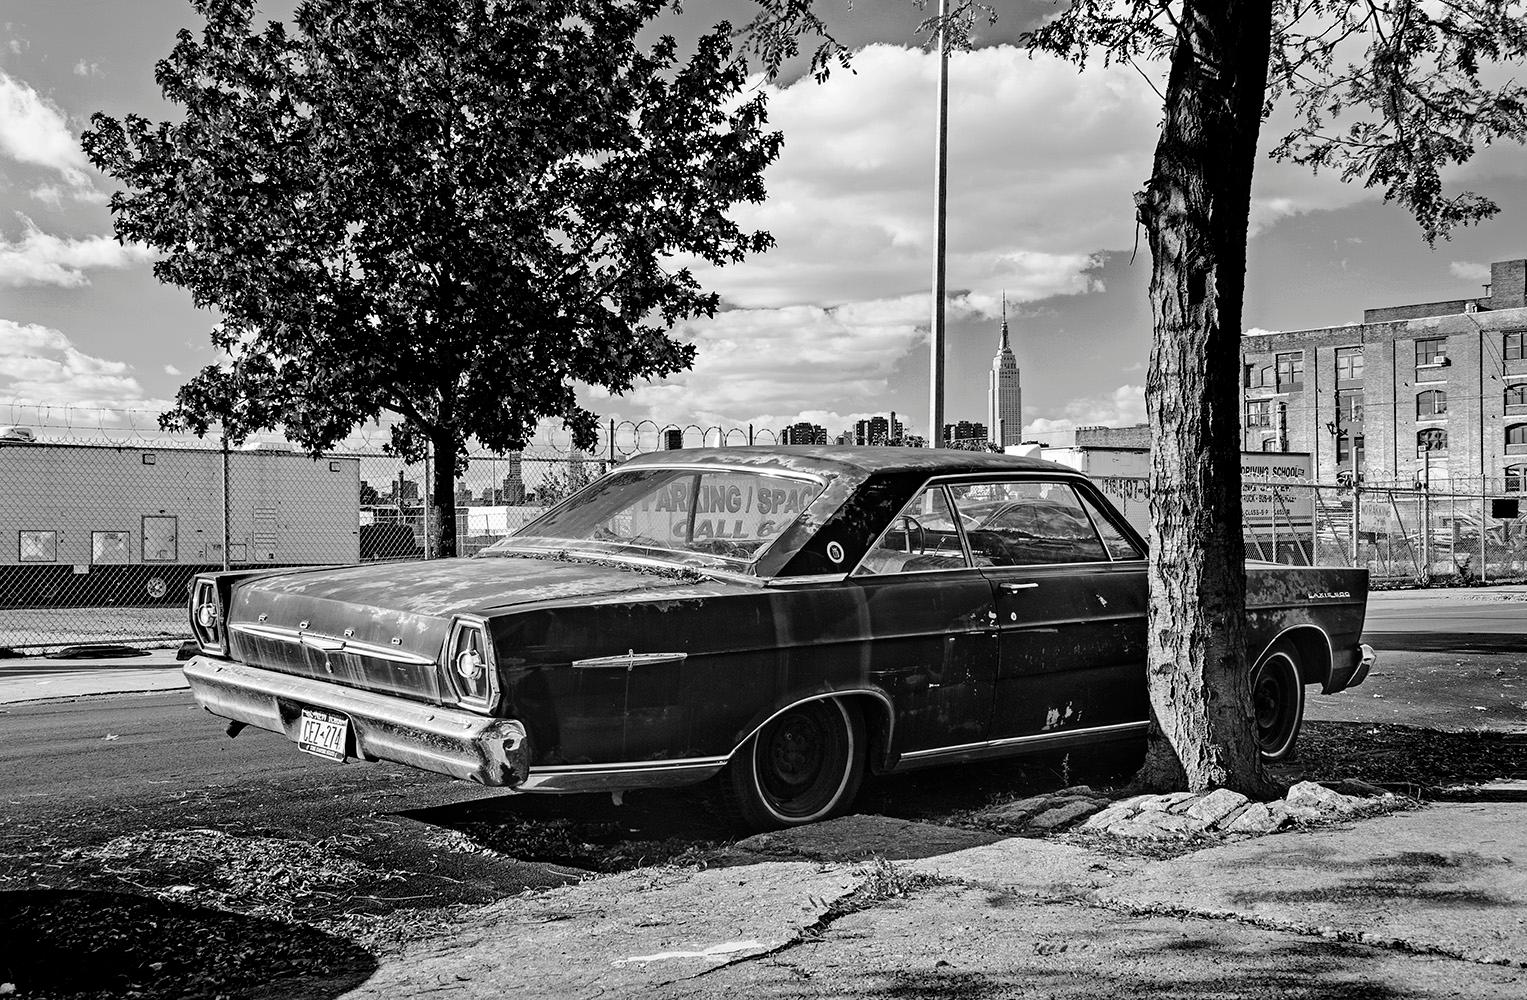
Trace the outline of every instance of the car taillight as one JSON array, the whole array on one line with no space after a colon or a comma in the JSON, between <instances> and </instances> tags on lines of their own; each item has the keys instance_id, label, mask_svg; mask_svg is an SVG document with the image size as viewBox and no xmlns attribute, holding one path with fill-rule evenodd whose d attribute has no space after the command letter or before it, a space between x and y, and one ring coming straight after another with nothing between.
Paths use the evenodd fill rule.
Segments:
<instances>
[{"instance_id":1,"label":"car taillight","mask_svg":"<svg viewBox=\"0 0 1527 1000\"><path fill-rule=\"evenodd\" d=\"M222 652L222 635L220 626L221 609L215 584L209 580L196 580L191 591L190 614L192 631L198 645L204 652Z\"/></svg>"},{"instance_id":2,"label":"car taillight","mask_svg":"<svg viewBox=\"0 0 1527 1000\"><path fill-rule=\"evenodd\" d=\"M496 680L492 655L484 623L479 620L458 619L454 624L447 651L446 674L462 706L487 710L492 707L496 694Z\"/></svg>"}]
</instances>

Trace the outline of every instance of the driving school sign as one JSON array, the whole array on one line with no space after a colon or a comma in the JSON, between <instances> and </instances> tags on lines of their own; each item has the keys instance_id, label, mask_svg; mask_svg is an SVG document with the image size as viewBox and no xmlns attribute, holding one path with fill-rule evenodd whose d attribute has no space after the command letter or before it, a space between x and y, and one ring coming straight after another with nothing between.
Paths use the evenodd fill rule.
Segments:
<instances>
[{"instance_id":1,"label":"driving school sign","mask_svg":"<svg viewBox=\"0 0 1527 1000\"><path fill-rule=\"evenodd\" d=\"M1311 487L1311 456L1307 453L1273 452L1242 452L1242 499L1244 524L1248 527L1311 527L1314 519L1314 493Z\"/></svg>"}]
</instances>

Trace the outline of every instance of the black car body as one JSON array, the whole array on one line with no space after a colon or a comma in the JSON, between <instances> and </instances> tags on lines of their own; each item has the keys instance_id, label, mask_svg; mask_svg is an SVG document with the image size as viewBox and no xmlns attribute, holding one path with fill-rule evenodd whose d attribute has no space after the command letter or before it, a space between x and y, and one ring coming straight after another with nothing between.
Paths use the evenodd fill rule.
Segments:
<instances>
[{"instance_id":1,"label":"black car body","mask_svg":"<svg viewBox=\"0 0 1527 1000\"><path fill-rule=\"evenodd\" d=\"M846 807L862 775L1138 736L1147 728L1144 543L1082 474L1050 463L1000 455L914 449L801 447L680 450L635 458L475 558L404 564L203 576L192 590L193 623L202 652L185 668L196 698L216 716L281 732L312 752L401 762L492 785L531 791L620 790L697 782L724 771L748 821L760 827L810 821ZM1260 742L1270 758L1288 754L1297 733L1307 684L1330 693L1362 681L1374 657L1359 640L1365 614L1366 570L1249 564L1247 635Z\"/></svg>"}]
</instances>

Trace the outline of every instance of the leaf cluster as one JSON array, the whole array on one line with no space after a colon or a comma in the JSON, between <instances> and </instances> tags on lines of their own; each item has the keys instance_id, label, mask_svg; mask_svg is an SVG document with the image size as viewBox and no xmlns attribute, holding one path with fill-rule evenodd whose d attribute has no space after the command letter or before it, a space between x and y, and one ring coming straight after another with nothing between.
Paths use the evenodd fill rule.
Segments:
<instances>
[{"instance_id":1,"label":"leaf cluster","mask_svg":"<svg viewBox=\"0 0 1527 1000\"><path fill-rule=\"evenodd\" d=\"M782 137L767 130L764 96L745 94L746 70L726 24L703 36L685 61L672 37L638 40L666 0L303 0L290 23L255 24L256 0L192 0L206 27L179 31L173 51L155 67L162 94L184 112L177 122L96 114L82 140L92 162L123 185L110 199L117 236L159 250L155 274L222 315L212 339L228 360L191 378L162 423L203 433L219 423L233 439L278 425L311 450L330 446L361 422L395 415L394 447L415 459L428 442L462 456L468 435L494 450L519 449L546 415L563 419L580 446L591 446L597 418L577 401L575 382L620 393L688 367L694 349L668 335L675 322L715 312L719 302L679 260L724 265L771 246L768 233L743 231L726 214L737 203L763 200L762 171L778 154Z\"/></svg>"}]
</instances>

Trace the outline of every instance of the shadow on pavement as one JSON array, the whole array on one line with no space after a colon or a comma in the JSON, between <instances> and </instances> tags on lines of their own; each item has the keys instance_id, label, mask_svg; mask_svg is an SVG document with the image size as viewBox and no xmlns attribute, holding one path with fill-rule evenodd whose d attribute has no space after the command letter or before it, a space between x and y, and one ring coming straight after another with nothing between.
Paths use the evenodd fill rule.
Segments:
<instances>
[{"instance_id":1,"label":"shadow on pavement","mask_svg":"<svg viewBox=\"0 0 1527 1000\"><path fill-rule=\"evenodd\" d=\"M1407 652L1435 652L1469 654L1494 654L1527 652L1527 630L1520 632L1469 633L1405 631L1365 632L1363 639L1381 654L1380 665L1384 651Z\"/></svg>"},{"instance_id":2,"label":"shadow on pavement","mask_svg":"<svg viewBox=\"0 0 1527 1000\"><path fill-rule=\"evenodd\" d=\"M400 811L401 816L461 833L480 845L517 859L606 873L659 864L739 865L769 860L858 860L879 855L895 862L945 853L996 839L979 833L949 828L946 835L839 845L838 849L760 843L728 816L718 780L682 789L629 792L618 807L607 794L493 796L438 807ZM1063 755L1039 755L1006 761L930 769L900 776L873 777L865 781L852 812L934 824L957 823L962 814L980 810L996 801L1029 796L1084 782L1102 786L1127 780L1142 759L1143 743L1114 745Z\"/></svg>"},{"instance_id":3,"label":"shadow on pavement","mask_svg":"<svg viewBox=\"0 0 1527 1000\"><path fill-rule=\"evenodd\" d=\"M1446 856L1424 851L1404 851L1351 863L1329 855L1334 853L1305 845L1305 857L1326 871L1340 873L1340 884L1304 888L1295 887L1273 890L1253 889L1230 892L1230 899L1236 907L1250 907L1260 903L1298 904L1338 901L1357 904L1387 904L1406 909L1417 906L1474 909L1485 907L1509 907L1518 905L1516 900L1471 886L1461 886L1456 883L1469 878L1477 884L1483 870L1495 868L1509 871L1512 863L1503 858L1488 858L1472 853Z\"/></svg>"},{"instance_id":4,"label":"shadow on pavement","mask_svg":"<svg viewBox=\"0 0 1527 1000\"><path fill-rule=\"evenodd\" d=\"M1382 723L1309 721L1301 733L1296 760L1273 767L1274 774L1286 782L1356 778L1424 798L1440 798L1439 790L1449 785L1527 778L1527 734L1483 730L1458 732ZM1488 791L1481 791L1470 799L1490 796Z\"/></svg>"},{"instance_id":5,"label":"shadow on pavement","mask_svg":"<svg viewBox=\"0 0 1527 1000\"><path fill-rule=\"evenodd\" d=\"M18 997L126 995L147 997L245 994L257 990L318 1000L339 996L365 982L378 967L374 957L353 943L301 924L264 919L124 893L87 891L29 890L0 893L0 981L14 984Z\"/></svg>"}]
</instances>

